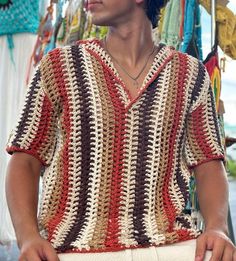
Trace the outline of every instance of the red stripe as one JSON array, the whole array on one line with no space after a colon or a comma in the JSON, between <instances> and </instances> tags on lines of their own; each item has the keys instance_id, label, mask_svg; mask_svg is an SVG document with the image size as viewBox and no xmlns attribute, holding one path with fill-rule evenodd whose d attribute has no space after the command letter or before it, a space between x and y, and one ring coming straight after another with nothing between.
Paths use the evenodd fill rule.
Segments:
<instances>
[{"instance_id":1,"label":"red stripe","mask_svg":"<svg viewBox=\"0 0 236 261\"><path fill-rule=\"evenodd\" d=\"M106 228L107 233L106 237L105 242L106 247L120 245L118 241L118 237L120 233L120 230L118 222L120 204L121 198L120 200L121 194L121 186L123 167L121 167L123 164L124 151L125 115L125 106L119 98L119 93L114 84L115 79L114 78L110 71L107 71L106 67L103 66L104 72L105 77L109 93L111 97L111 100L113 104L115 121L114 131L115 135L113 142L114 145L113 150L113 165L111 182L110 195L110 200L108 220L107 229Z\"/></svg>"},{"instance_id":2,"label":"red stripe","mask_svg":"<svg viewBox=\"0 0 236 261\"><path fill-rule=\"evenodd\" d=\"M197 144L206 158L211 157L213 153L211 146L210 146L208 141L209 137L209 135L206 130L201 127L207 124L208 124L205 119L206 117L204 109L202 105L200 105L197 109L192 112L192 125L193 131Z\"/></svg>"},{"instance_id":3,"label":"red stripe","mask_svg":"<svg viewBox=\"0 0 236 261\"><path fill-rule=\"evenodd\" d=\"M184 98L183 100L184 95L185 77L187 69L187 59L185 55L178 53L180 62L179 63L179 72L177 76L178 80L175 100L173 101L175 106L173 106L174 112L172 129L170 130L168 157L168 162L174 162L174 155L176 139L177 132L179 128L179 121L181 121L180 116L182 113L182 107L184 103ZM169 187L170 187L170 182L173 175L174 170L171 164L168 164L166 172L164 178L162 194L163 192L163 201L164 209L166 213L168 220L169 224L168 231L169 232L173 231L173 225L176 218L176 210L174 205L171 199Z\"/></svg>"},{"instance_id":4,"label":"red stripe","mask_svg":"<svg viewBox=\"0 0 236 261\"><path fill-rule=\"evenodd\" d=\"M226 159L225 156L221 155L211 155L210 157L197 162L197 163L190 166L188 167L193 168L200 165L204 163L206 163L212 160L223 160L225 163Z\"/></svg>"},{"instance_id":5,"label":"red stripe","mask_svg":"<svg viewBox=\"0 0 236 261\"><path fill-rule=\"evenodd\" d=\"M48 233L48 237L49 241L53 239L53 234L56 229L58 224L62 221L66 206L68 198L69 182L69 157L68 153L69 147L69 138L72 132L71 127L70 110L69 103L69 99L66 87L66 82L65 75L66 75L63 71L63 64L61 54L59 49L55 49L54 51L50 53L50 58L53 70L54 77L56 86L59 88L58 91L63 99L63 109L62 126L65 128L66 140L64 143L65 144L62 151L62 161L61 165L63 166L62 172L61 174L63 178L61 190L59 193L60 195L60 201L57 205L57 208L54 216L52 216L47 225Z\"/></svg>"},{"instance_id":6,"label":"red stripe","mask_svg":"<svg viewBox=\"0 0 236 261\"><path fill-rule=\"evenodd\" d=\"M99 61L103 68L104 75L109 94L110 95L113 106L115 121L114 129L115 137L113 140L114 147L113 148L113 165L111 182L110 195L108 222L106 230L107 231L106 238L104 244L108 247L116 245L119 246L118 238L120 231L118 221L120 202L121 192L122 170L121 166L123 165L124 152L124 139L120 136L125 134L125 130L120 126L125 126L125 118L121 119L125 114L125 105L120 97L119 91L115 87L115 83L119 84L124 88L123 82L117 77L113 71L101 58L97 53L89 49L85 49Z\"/></svg>"},{"instance_id":7,"label":"red stripe","mask_svg":"<svg viewBox=\"0 0 236 261\"><path fill-rule=\"evenodd\" d=\"M179 229L178 231L177 229L178 238L178 242L189 240L194 239L196 236L189 234L192 232L186 229ZM172 243L171 241L170 243Z\"/></svg>"},{"instance_id":8,"label":"red stripe","mask_svg":"<svg viewBox=\"0 0 236 261\"><path fill-rule=\"evenodd\" d=\"M23 149L19 147L15 146L9 146L11 147L7 147L6 150L9 154L12 154L14 152L23 152L25 153L33 156L37 159L43 164L41 165L48 166L45 161L41 158L40 157L38 154L39 153L35 150L29 149L31 150L27 149Z\"/></svg>"}]
</instances>

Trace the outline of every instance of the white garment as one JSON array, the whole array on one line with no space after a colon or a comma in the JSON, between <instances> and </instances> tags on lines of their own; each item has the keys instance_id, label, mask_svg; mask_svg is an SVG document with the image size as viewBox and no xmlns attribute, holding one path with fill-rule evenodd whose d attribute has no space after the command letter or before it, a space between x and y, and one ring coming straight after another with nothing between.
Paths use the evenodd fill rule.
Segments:
<instances>
[{"instance_id":1,"label":"white garment","mask_svg":"<svg viewBox=\"0 0 236 261\"><path fill-rule=\"evenodd\" d=\"M182 242L158 247L151 246L147 248L129 249L124 250L115 252L91 253L79 253L59 254L60 261L194 261L195 258L196 240L190 240ZM211 251L207 251L205 257L204 261L209 261L211 256Z\"/></svg>"},{"instance_id":2,"label":"white garment","mask_svg":"<svg viewBox=\"0 0 236 261\"><path fill-rule=\"evenodd\" d=\"M15 66L10 59L10 53L8 48L6 36L1 36L0 39L0 138L0 209L0 243L6 243L15 239L15 235L12 226L6 202L5 193L5 183L6 167L9 157L5 151L5 146L11 130L14 126L18 115L20 105L23 101L23 99L26 88L25 84L27 71L30 57L33 51L37 36L33 34L25 33L13 35L14 48L13 55Z\"/></svg>"}]
</instances>

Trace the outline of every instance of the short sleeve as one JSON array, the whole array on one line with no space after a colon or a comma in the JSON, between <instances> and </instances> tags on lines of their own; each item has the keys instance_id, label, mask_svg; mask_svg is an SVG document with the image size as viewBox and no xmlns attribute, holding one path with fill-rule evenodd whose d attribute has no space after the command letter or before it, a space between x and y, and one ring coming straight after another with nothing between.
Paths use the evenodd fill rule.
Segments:
<instances>
[{"instance_id":1,"label":"short sleeve","mask_svg":"<svg viewBox=\"0 0 236 261\"><path fill-rule=\"evenodd\" d=\"M8 141L6 149L9 154L16 152L24 152L32 155L41 161L42 165L49 165L53 156L56 144L57 138L58 114L58 107L53 99L46 90L48 86L43 79L43 71L40 65L35 73L27 90L24 102L19 118L15 127L11 133Z\"/></svg>"},{"instance_id":2,"label":"short sleeve","mask_svg":"<svg viewBox=\"0 0 236 261\"><path fill-rule=\"evenodd\" d=\"M188 117L187 124L186 137L186 141L184 150L187 163L188 167L193 167L205 162L215 159L225 159L224 149L220 135L219 125L212 88L210 82L209 76L203 64L199 63L199 69L201 77L196 84L195 91L195 95L192 96L192 105Z\"/></svg>"}]
</instances>

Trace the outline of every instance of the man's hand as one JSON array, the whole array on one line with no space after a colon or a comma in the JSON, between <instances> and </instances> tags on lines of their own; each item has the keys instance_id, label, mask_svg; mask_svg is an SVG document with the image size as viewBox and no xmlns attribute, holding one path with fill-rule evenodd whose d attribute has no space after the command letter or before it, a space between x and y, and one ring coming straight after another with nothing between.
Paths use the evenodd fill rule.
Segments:
<instances>
[{"instance_id":1,"label":"man's hand","mask_svg":"<svg viewBox=\"0 0 236 261\"><path fill-rule=\"evenodd\" d=\"M197 241L196 252L195 257L196 255L195 261L203 261L204 259L205 254L206 250L208 250L212 251L212 256L210 260L211 261L236 261L236 248L231 241L224 232L214 229L206 229L204 233L198 237Z\"/></svg>"},{"instance_id":2,"label":"man's hand","mask_svg":"<svg viewBox=\"0 0 236 261\"><path fill-rule=\"evenodd\" d=\"M227 227L228 204L228 188L227 175L223 163L218 160L213 160L208 162L200 164L194 168L196 179L197 191L201 214L202 214L206 228L204 232L197 240L196 257L195 261L204 261L205 250L212 250L212 256L210 261L236 261L236 248L227 236L228 226Z\"/></svg>"},{"instance_id":3,"label":"man's hand","mask_svg":"<svg viewBox=\"0 0 236 261\"><path fill-rule=\"evenodd\" d=\"M19 261L59 261L59 259L55 251L49 242L42 238L38 235L38 236L31 237L29 240L25 240L23 244L20 247L20 252Z\"/></svg>"},{"instance_id":4,"label":"man's hand","mask_svg":"<svg viewBox=\"0 0 236 261\"><path fill-rule=\"evenodd\" d=\"M39 182L41 166L41 162L37 159L30 155L22 152L15 152L12 156L8 166L8 171L6 179L6 188L7 200L16 234L18 245L20 249L20 254L19 261L59 261L55 251L49 242L43 239L40 235L38 230L37 213L39 186Z\"/></svg>"}]
</instances>

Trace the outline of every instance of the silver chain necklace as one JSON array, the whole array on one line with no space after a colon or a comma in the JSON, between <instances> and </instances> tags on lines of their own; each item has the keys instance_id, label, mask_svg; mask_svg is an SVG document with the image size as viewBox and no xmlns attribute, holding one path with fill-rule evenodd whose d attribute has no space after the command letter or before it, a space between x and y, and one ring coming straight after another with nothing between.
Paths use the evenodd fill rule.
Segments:
<instances>
[{"instance_id":1,"label":"silver chain necklace","mask_svg":"<svg viewBox=\"0 0 236 261\"><path fill-rule=\"evenodd\" d=\"M105 37L104 42L105 48L107 52L110 56L116 63L119 67L129 78L133 80L133 84L137 89L139 86L138 79L145 69L152 54L154 53L155 49L155 44L153 44L153 46L152 50L148 56L146 60L144 65L141 70L138 74L138 75L134 77L129 74L120 64L113 56L109 51L107 47L107 41Z\"/></svg>"}]
</instances>

